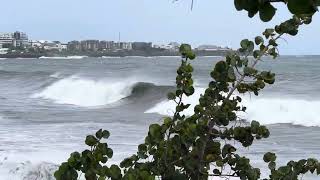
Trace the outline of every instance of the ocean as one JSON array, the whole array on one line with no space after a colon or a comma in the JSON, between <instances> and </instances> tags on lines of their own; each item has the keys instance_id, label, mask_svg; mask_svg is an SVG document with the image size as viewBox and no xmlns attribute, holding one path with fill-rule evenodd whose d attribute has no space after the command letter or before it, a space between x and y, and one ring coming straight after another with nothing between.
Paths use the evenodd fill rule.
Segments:
<instances>
[{"instance_id":1,"label":"ocean","mask_svg":"<svg viewBox=\"0 0 320 180\"><path fill-rule=\"evenodd\" d=\"M53 180L52 174L60 163L66 160L72 151L81 151L86 147L84 143L85 136L94 133L101 128L111 131L111 136L108 142L114 151L114 156L110 163L118 163L122 159L136 152L138 144L143 142L149 125L153 123L161 122L162 117L172 114L175 105L166 100L166 94L173 89L175 84L176 70L180 63L180 57L156 57L92 58L86 58L0 59L0 180ZM279 165L283 164L292 159L296 160L309 157L320 158L320 93L320 56L282 56L276 60L265 58L259 65L259 69L270 70L276 73L276 83L265 88L258 97L249 94L244 96L244 103L247 107L247 113L241 115L244 119L257 121L268 126L271 132L270 138L256 142L249 148L239 148L240 153L251 157L252 163L257 167L263 168L262 175L267 175L267 166L263 161L263 153L270 151L277 153ZM194 76L196 91L194 96L185 100L194 105L210 80L210 72L214 66L223 57L198 57L193 63L195 71ZM319 179L314 176L306 175L304 179ZM192 107L183 113L192 114Z\"/></svg>"}]
</instances>

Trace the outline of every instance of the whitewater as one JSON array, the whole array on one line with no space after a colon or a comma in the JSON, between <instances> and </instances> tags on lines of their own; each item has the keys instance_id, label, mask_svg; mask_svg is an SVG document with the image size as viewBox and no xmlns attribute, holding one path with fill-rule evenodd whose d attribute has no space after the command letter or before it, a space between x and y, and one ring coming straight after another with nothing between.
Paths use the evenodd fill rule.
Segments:
<instances>
[{"instance_id":1,"label":"whitewater","mask_svg":"<svg viewBox=\"0 0 320 180\"><path fill-rule=\"evenodd\" d=\"M0 180L49 180L54 179L52 175L60 163L67 159L68 155L74 151L79 151L85 149L84 140L85 136L101 128L108 129L111 133L109 144L114 150L114 157L110 163L117 163L137 150L137 145L143 141L150 123L161 123L162 116L171 116L175 108L174 103L166 99L166 94L174 89L176 68L179 64L179 57L144 58L140 57L112 58L67 57L57 58L42 57L41 59L4 59L0 61L0 155ZM242 104L247 107L247 111L238 115L248 122L255 120L268 126L272 132L269 139L258 142L250 148L250 152L245 149L240 149L240 153L252 157L256 166L266 168L261 156L267 151L273 151L279 154L280 165L290 159L300 159L306 157L320 157L319 147L320 131L320 113L318 109L320 102L318 91L320 87L320 65L319 56L305 56L301 57L285 56L275 61L267 59L263 61L259 68L274 71L277 75L276 84L265 89L259 97L248 94L243 96ZM184 102L192 105L182 113L192 115L194 106L198 104L198 99L205 89L210 79L209 73L214 65L222 57L203 57L194 62L195 71L194 75L196 90L194 95L190 97L184 97ZM306 179L316 179L310 175Z\"/></svg>"}]
</instances>

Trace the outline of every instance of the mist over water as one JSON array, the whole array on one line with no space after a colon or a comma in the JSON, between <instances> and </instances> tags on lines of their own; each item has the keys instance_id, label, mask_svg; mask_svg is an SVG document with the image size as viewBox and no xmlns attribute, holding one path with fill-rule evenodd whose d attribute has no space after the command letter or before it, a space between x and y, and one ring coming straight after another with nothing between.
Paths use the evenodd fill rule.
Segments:
<instances>
[{"instance_id":1,"label":"mist over water","mask_svg":"<svg viewBox=\"0 0 320 180\"><path fill-rule=\"evenodd\" d=\"M166 100L166 94L174 88L176 69L180 62L178 57L144 58L137 57L117 58L82 58L52 59L48 58L36 59L4 59L0 61L0 103L0 179L7 180L15 179L34 180L34 176L42 179L52 179L52 175L58 164L67 159L71 152L85 149L84 139L87 134L91 134L102 128L110 130L111 134L110 143L115 153L111 163L115 163L135 152L138 144L143 142L149 124L159 122L162 116L171 115L175 107L173 103ZM263 90L261 96L247 95L243 97L243 103L247 108L247 112L239 115L248 120L256 120L269 126L271 133L271 138L256 143L249 150L239 149L243 154L252 157L255 165L266 168L262 161L263 154L268 151L273 151L279 154L280 165L290 159L299 159L307 157L320 158L320 113L318 109L320 102L318 91L320 87L320 56L305 56L301 57L285 56L275 61L270 59L265 59L260 65L260 69L271 70L277 74L276 83ZM193 105L187 110L183 112L187 115L192 114L194 105L198 104L198 98L203 92L210 80L209 73L220 57L202 57L193 62L195 71L194 75L196 90L194 95L184 100ZM306 179L315 179L310 176Z\"/></svg>"}]
</instances>

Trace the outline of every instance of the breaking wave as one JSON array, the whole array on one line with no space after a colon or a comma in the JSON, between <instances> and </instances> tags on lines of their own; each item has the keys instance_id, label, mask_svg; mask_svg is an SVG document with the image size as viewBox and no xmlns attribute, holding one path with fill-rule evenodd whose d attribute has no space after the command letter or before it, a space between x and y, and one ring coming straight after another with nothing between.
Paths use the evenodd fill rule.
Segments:
<instances>
[{"instance_id":1,"label":"breaking wave","mask_svg":"<svg viewBox=\"0 0 320 180\"><path fill-rule=\"evenodd\" d=\"M89 107L102 106L115 103L123 99L127 98L132 99L141 97L145 95L147 90L151 90L155 91L160 90L161 86L157 86L151 83L139 82L135 80L130 80L130 79L118 81L116 80L95 80L87 79L73 76L71 77L65 78L55 82L52 84L46 87L40 92L33 95L32 94L32 98L38 98L47 99L59 104L68 104L85 107Z\"/></svg>"},{"instance_id":2,"label":"breaking wave","mask_svg":"<svg viewBox=\"0 0 320 180\"><path fill-rule=\"evenodd\" d=\"M62 59L60 60L65 59L81 59L88 58L88 56L73 56L59 57L50 57L42 56L38 58L41 59Z\"/></svg>"},{"instance_id":3,"label":"breaking wave","mask_svg":"<svg viewBox=\"0 0 320 180\"><path fill-rule=\"evenodd\" d=\"M320 113L319 109L320 105L320 101L311 101L300 99L292 99L288 98L286 99L279 97L278 98L274 97L266 98L268 97L253 97L245 96L242 102L247 108L246 113L237 114L242 118L250 120L256 120L263 124L289 124L305 126L309 127L312 126L320 126ZM171 101L166 100L159 103L150 109L149 109L144 113L157 113L163 115L172 116L175 109L175 103ZM186 110L182 112L186 115L192 115L194 107L197 103L201 93L203 95L204 89L202 88L197 88L195 93L193 96L183 98L185 99L184 103L192 105Z\"/></svg>"}]
</instances>

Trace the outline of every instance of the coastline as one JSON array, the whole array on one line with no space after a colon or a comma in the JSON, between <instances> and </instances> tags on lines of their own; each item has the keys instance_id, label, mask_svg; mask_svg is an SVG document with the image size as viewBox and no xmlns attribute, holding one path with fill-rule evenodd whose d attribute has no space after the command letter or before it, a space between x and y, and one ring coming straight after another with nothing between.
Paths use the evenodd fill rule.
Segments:
<instances>
[{"instance_id":1,"label":"coastline","mask_svg":"<svg viewBox=\"0 0 320 180\"><path fill-rule=\"evenodd\" d=\"M39 59L51 59L49 58L59 59L57 58L67 59L71 57L91 57L102 58L129 57L180 57L179 52L171 51L130 51L102 52L99 51L95 52L55 52L33 53L20 53L4 54L0 54L0 59L17 59L15 58L28 59L32 58ZM224 56L229 52L232 50L227 51L225 50L219 50L217 51L195 51L195 52L198 57L215 56Z\"/></svg>"}]
</instances>

